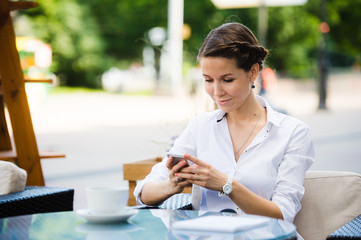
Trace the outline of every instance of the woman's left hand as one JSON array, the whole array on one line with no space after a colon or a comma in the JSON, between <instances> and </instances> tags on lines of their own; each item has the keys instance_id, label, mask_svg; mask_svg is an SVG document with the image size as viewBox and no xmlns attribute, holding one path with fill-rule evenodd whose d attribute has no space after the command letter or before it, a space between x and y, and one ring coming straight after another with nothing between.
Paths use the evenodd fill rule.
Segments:
<instances>
[{"instance_id":1,"label":"woman's left hand","mask_svg":"<svg viewBox=\"0 0 361 240\"><path fill-rule=\"evenodd\" d=\"M184 155L184 157L195 164L183 169L179 172L175 174L177 177L185 179L193 184L195 184L208 189L217 191L221 191L223 186L227 183L228 177L225 173L223 173L212 166L204 162L197 158L187 154Z\"/></svg>"}]
</instances>

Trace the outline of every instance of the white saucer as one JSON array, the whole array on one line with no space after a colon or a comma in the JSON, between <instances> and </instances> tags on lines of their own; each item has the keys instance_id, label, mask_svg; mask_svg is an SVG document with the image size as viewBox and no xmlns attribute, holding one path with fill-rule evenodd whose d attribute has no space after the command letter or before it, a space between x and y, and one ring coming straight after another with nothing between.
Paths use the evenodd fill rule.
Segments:
<instances>
[{"instance_id":1,"label":"white saucer","mask_svg":"<svg viewBox=\"0 0 361 240\"><path fill-rule=\"evenodd\" d=\"M91 211L88 209L80 209L76 211L77 214L84 218L89 222L94 223L103 223L118 222L125 221L132 216L138 213L138 209L136 209L129 208L124 211L120 213L116 214L96 214Z\"/></svg>"}]
</instances>

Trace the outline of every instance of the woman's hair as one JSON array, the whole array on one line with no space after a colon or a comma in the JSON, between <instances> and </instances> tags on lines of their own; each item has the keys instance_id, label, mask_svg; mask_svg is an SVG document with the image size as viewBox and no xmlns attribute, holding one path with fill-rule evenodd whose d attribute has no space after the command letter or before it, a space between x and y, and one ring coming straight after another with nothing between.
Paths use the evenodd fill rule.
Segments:
<instances>
[{"instance_id":1,"label":"woman's hair","mask_svg":"<svg viewBox=\"0 0 361 240\"><path fill-rule=\"evenodd\" d=\"M260 71L262 70L263 66L263 62L268 54L268 51L263 47L259 45L257 40L253 33L247 27L242 24L238 23L226 23L211 31L206 38L199 51L198 56L198 60L203 57L217 57L232 58L236 59L237 63L237 67L243 69L248 72L251 68L253 64L258 63Z\"/></svg>"}]
</instances>

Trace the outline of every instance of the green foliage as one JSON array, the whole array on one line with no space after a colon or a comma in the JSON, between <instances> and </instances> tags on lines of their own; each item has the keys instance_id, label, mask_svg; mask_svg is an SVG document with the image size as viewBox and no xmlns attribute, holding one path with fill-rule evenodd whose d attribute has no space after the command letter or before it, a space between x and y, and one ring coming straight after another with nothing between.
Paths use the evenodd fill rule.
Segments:
<instances>
[{"instance_id":1,"label":"green foliage","mask_svg":"<svg viewBox=\"0 0 361 240\"><path fill-rule=\"evenodd\" d=\"M361 61L361 26L359 23L359 10L361 7L361 0L348 1L328 0L312 0L314 1L308 1L305 11L308 13L308 17L318 19L319 23L321 22L321 17L324 12L325 20L328 24L330 28L330 31L327 35L327 49L331 67L349 67L354 63L358 62L359 65ZM324 4L324 11L321 9L322 1Z\"/></svg>"},{"instance_id":2,"label":"green foliage","mask_svg":"<svg viewBox=\"0 0 361 240\"><path fill-rule=\"evenodd\" d=\"M49 91L52 94L64 94L75 93L79 94L94 93L100 93L104 92L103 90L99 89L94 89L82 87L73 87L61 86L57 86L55 87L51 87Z\"/></svg>"},{"instance_id":3,"label":"green foliage","mask_svg":"<svg viewBox=\"0 0 361 240\"><path fill-rule=\"evenodd\" d=\"M142 48L148 44L147 31L154 27L167 27L168 0L124 0L120 1L110 0L89 0L85 1L73 0L38 0L40 7L30 10L18 12L18 16L25 16L29 23L29 32L33 32L35 36L50 44L53 49L53 61L52 70L60 77L62 85L73 86L84 86L94 88L100 87L100 75L111 67L127 68L132 62L142 62ZM284 7L274 7L268 8L268 28L266 46L271 52L266 64L282 73L297 77L311 77L316 75L318 48L321 38L321 34L319 30L321 11L321 1L325 2L327 18L331 30L328 35L327 43L331 64L349 66L357 59L361 60L361 26L358 22L359 18L358 10L361 6L361 0L348 1L330 0L315 0L307 2L306 6ZM184 0L184 22L190 26L192 31L191 37L184 41L184 60L190 63L185 66L195 65L197 52L205 37L211 29L229 21L237 21L246 25L257 35L258 8L220 10L215 8L210 0Z\"/></svg>"},{"instance_id":4,"label":"green foliage","mask_svg":"<svg viewBox=\"0 0 361 240\"><path fill-rule=\"evenodd\" d=\"M299 7L279 7L269 8L269 26L267 38L267 46L270 51L269 61L268 62L270 66L278 71L283 72L296 77L311 77L315 71L316 65L316 59L312 59L309 54L314 51L315 51L318 45L320 35L318 30L319 20L313 17L309 17L304 7L297 6Z\"/></svg>"},{"instance_id":5,"label":"green foliage","mask_svg":"<svg viewBox=\"0 0 361 240\"><path fill-rule=\"evenodd\" d=\"M345 1L339 1L333 0L328 2L328 8L330 29L330 38L334 46L334 50L338 52L344 52L349 54L353 57L361 56L361 25L359 24L360 18L361 0Z\"/></svg>"},{"instance_id":6,"label":"green foliage","mask_svg":"<svg viewBox=\"0 0 361 240\"><path fill-rule=\"evenodd\" d=\"M120 1L108 0L103 1L95 0L86 1L86 2L92 10L92 13L99 27L100 34L105 43L105 54L115 59L126 59L136 61L140 61L143 47L146 45L146 39L145 34L152 28L158 26L166 28L167 26L167 2L163 0L154 0L150 1L146 0L139 0L135 1L129 0Z\"/></svg>"},{"instance_id":7,"label":"green foliage","mask_svg":"<svg viewBox=\"0 0 361 240\"><path fill-rule=\"evenodd\" d=\"M209 25L208 21L204 21L205 17L214 15L216 10L210 0L205 0L189 1L185 0L184 3L184 23L188 24L191 28L191 37L187 40L184 41L184 50L187 54L183 57L189 61L195 63L198 50L201 44L211 28Z\"/></svg>"},{"instance_id":8,"label":"green foliage","mask_svg":"<svg viewBox=\"0 0 361 240\"><path fill-rule=\"evenodd\" d=\"M53 64L52 69L60 78L62 84L73 86L77 86L81 85L91 87L99 87L99 83L96 80L98 75L103 72L106 62L103 58L104 41L99 34L99 29L88 5L83 2L72 0L54 1L56 0L39 0L39 7L25 12L28 16L35 36L51 44L53 51Z\"/></svg>"}]
</instances>

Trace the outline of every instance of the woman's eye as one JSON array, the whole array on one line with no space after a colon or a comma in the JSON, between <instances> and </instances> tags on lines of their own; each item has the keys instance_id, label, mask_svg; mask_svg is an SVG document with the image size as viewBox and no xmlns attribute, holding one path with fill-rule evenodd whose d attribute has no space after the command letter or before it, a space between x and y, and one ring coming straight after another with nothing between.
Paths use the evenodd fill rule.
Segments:
<instances>
[{"instance_id":1,"label":"woman's eye","mask_svg":"<svg viewBox=\"0 0 361 240\"><path fill-rule=\"evenodd\" d=\"M224 79L224 81L228 83L234 81L234 79Z\"/></svg>"},{"instance_id":2,"label":"woman's eye","mask_svg":"<svg viewBox=\"0 0 361 240\"><path fill-rule=\"evenodd\" d=\"M205 82L212 82L212 79L205 79Z\"/></svg>"}]
</instances>

